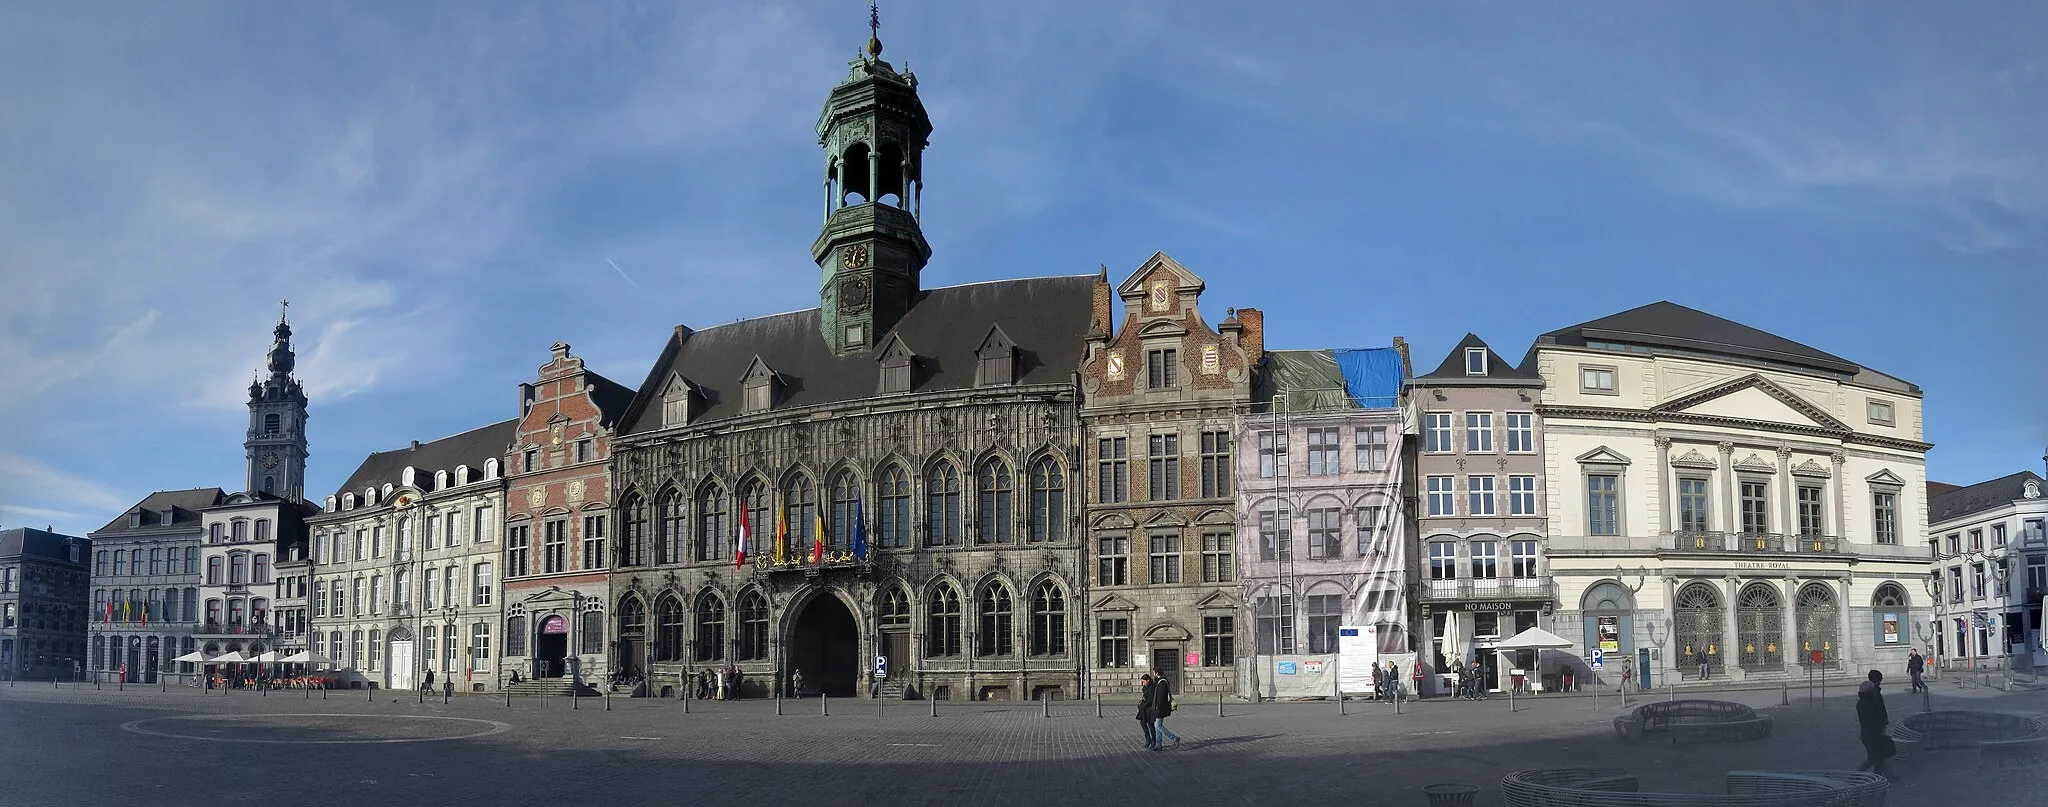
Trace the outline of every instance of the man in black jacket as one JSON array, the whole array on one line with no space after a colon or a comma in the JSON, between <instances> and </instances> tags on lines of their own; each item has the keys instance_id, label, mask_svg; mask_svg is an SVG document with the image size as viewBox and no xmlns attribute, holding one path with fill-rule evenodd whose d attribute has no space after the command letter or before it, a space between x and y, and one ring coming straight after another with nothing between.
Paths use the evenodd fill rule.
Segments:
<instances>
[{"instance_id":1,"label":"man in black jacket","mask_svg":"<svg viewBox=\"0 0 2048 807\"><path fill-rule=\"evenodd\" d=\"M1171 715L1173 710L1172 688L1170 682L1162 676L1154 676L1146 698L1150 703L1154 720L1151 735L1152 750L1160 750L1169 739L1176 744L1182 740L1167 728L1164 720Z\"/></svg>"},{"instance_id":2,"label":"man in black jacket","mask_svg":"<svg viewBox=\"0 0 2048 807\"><path fill-rule=\"evenodd\" d=\"M1157 750L1158 746L1155 729L1156 717L1153 707L1153 693L1156 685L1151 673L1146 673L1141 676L1141 694L1135 717L1140 724L1145 736L1145 747L1149 750Z\"/></svg>"},{"instance_id":3,"label":"man in black jacket","mask_svg":"<svg viewBox=\"0 0 2048 807\"><path fill-rule=\"evenodd\" d=\"M1874 669L1868 674L1868 680L1859 686L1856 708L1859 725L1860 739L1866 750L1866 761L1855 770L1869 770L1881 776L1887 776L1884 770L1884 761L1895 754L1894 741L1888 735L1888 713L1881 689L1882 674ZM1898 777L1888 776L1896 781Z\"/></svg>"},{"instance_id":4,"label":"man in black jacket","mask_svg":"<svg viewBox=\"0 0 2048 807\"><path fill-rule=\"evenodd\" d=\"M1923 680L1923 675L1925 668L1925 661L1916 648L1911 651L1907 665L1907 670L1909 674L1911 685L1908 693L1919 693L1927 690Z\"/></svg>"}]
</instances>

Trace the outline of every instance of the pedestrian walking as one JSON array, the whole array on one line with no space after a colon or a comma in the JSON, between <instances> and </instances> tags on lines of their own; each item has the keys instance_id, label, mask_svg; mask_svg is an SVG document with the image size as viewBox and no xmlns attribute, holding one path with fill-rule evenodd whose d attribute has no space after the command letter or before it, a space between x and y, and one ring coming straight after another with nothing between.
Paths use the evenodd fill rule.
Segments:
<instances>
[{"instance_id":1,"label":"pedestrian walking","mask_svg":"<svg viewBox=\"0 0 2048 807\"><path fill-rule=\"evenodd\" d=\"M1388 688L1390 696L1390 701L1397 700L1400 696L1401 679L1399 667L1397 663L1390 663L1388 669Z\"/></svg>"},{"instance_id":2,"label":"pedestrian walking","mask_svg":"<svg viewBox=\"0 0 2048 807\"><path fill-rule=\"evenodd\" d=\"M727 675L725 669L721 669L717 671L715 682L716 684L716 699L722 701L727 699Z\"/></svg>"},{"instance_id":3,"label":"pedestrian walking","mask_svg":"<svg viewBox=\"0 0 2048 807\"><path fill-rule=\"evenodd\" d=\"M1698 678L1703 681L1708 677L1710 669L1710 660L1704 647L1695 652L1695 660L1698 670Z\"/></svg>"},{"instance_id":4,"label":"pedestrian walking","mask_svg":"<svg viewBox=\"0 0 2048 807\"><path fill-rule=\"evenodd\" d=\"M1161 750L1168 740L1178 744L1182 739L1168 728L1164 720L1172 714L1174 706L1172 683L1162 675L1154 677L1150 696L1154 715L1153 750Z\"/></svg>"},{"instance_id":5,"label":"pedestrian walking","mask_svg":"<svg viewBox=\"0 0 2048 807\"><path fill-rule=\"evenodd\" d=\"M1141 689L1139 702L1135 716L1141 726L1145 739L1145 747L1149 750L1156 750L1156 716L1152 703L1152 695L1155 684L1151 673L1141 674Z\"/></svg>"},{"instance_id":6,"label":"pedestrian walking","mask_svg":"<svg viewBox=\"0 0 2048 807\"><path fill-rule=\"evenodd\" d=\"M424 680L422 688L427 691L433 691L435 672L430 669L425 671Z\"/></svg>"},{"instance_id":7,"label":"pedestrian walking","mask_svg":"<svg viewBox=\"0 0 2048 807\"><path fill-rule=\"evenodd\" d=\"M1384 688L1384 673L1378 661L1374 661L1371 666L1371 673L1374 691L1375 699L1383 699L1385 695Z\"/></svg>"},{"instance_id":8,"label":"pedestrian walking","mask_svg":"<svg viewBox=\"0 0 2048 807\"><path fill-rule=\"evenodd\" d=\"M1910 654L1907 667L1910 679L1909 693L1918 693L1928 691L1923 679L1923 674L1925 670L1925 660L1915 647Z\"/></svg>"},{"instance_id":9,"label":"pedestrian walking","mask_svg":"<svg viewBox=\"0 0 2048 807\"><path fill-rule=\"evenodd\" d=\"M1418 699L1422 697L1423 693L1423 689L1421 685L1423 678L1423 667L1419 661L1411 666L1411 675L1415 693L1414 697Z\"/></svg>"},{"instance_id":10,"label":"pedestrian walking","mask_svg":"<svg viewBox=\"0 0 2048 807\"><path fill-rule=\"evenodd\" d=\"M802 698L804 678L800 670L794 670L791 675L790 682L792 693L792 697L798 698Z\"/></svg>"},{"instance_id":11,"label":"pedestrian walking","mask_svg":"<svg viewBox=\"0 0 2048 807\"><path fill-rule=\"evenodd\" d=\"M1861 771L1868 770L1896 781L1898 777L1884 773L1884 761L1897 753L1895 743L1888 733L1888 713L1881 689L1882 673L1872 669L1867 681L1859 685L1856 707L1861 742L1866 751L1866 761L1855 769Z\"/></svg>"}]
</instances>

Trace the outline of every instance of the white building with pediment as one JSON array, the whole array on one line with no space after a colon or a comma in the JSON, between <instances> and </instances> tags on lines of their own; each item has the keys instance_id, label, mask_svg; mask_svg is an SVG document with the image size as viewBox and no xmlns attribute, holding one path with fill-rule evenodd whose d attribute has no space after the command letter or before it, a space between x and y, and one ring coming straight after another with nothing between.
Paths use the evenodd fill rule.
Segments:
<instances>
[{"instance_id":1,"label":"white building with pediment","mask_svg":"<svg viewBox=\"0 0 2048 807\"><path fill-rule=\"evenodd\" d=\"M1602 676L1611 683L1624 667L1648 671L1655 686L1674 671L1693 684L1705 660L1709 681L1805 678L1810 666L1836 671L1902 670L1917 626L1927 624L1927 509L1921 390L1913 384L1787 339L1669 302L1659 302L1540 336L1530 351L1540 374L1551 571L1559 592L1553 632L1582 641L1582 659L1599 647L1608 661Z\"/></svg>"}]
</instances>

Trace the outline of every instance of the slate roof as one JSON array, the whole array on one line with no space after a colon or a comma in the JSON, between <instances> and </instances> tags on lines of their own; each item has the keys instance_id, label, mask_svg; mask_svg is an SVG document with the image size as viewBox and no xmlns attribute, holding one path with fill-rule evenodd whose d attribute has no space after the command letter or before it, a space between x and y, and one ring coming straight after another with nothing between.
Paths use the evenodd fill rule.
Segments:
<instances>
[{"instance_id":1,"label":"slate roof","mask_svg":"<svg viewBox=\"0 0 2048 807\"><path fill-rule=\"evenodd\" d=\"M614 429L629 409L635 394L632 388L613 381L597 373L586 371L588 377L592 382L589 393L592 400L599 410L601 426L608 429Z\"/></svg>"},{"instance_id":2,"label":"slate roof","mask_svg":"<svg viewBox=\"0 0 2048 807\"><path fill-rule=\"evenodd\" d=\"M679 374L696 389L692 424L745 415L743 378L757 355L776 374L781 384L774 409L791 409L878 396L881 350L898 337L916 357L912 393L967 389L975 387L978 349L991 328L999 325L1015 344L1018 385L1070 383L1078 371L1091 318L1092 290L1095 274L982 282L922 291L894 330L877 338L871 351L835 357L821 335L817 308L750 319L695 331L679 326L654 365L619 432L629 434L661 429L659 397L672 374Z\"/></svg>"},{"instance_id":3,"label":"slate roof","mask_svg":"<svg viewBox=\"0 0 2048 807\"><path fill-rule=\"evenodd\" d=\"M1525 370L1504 359L1474 333L1468 333L1448 354L1442 363L1433 371L1410 380L1410 386L1441 386L1445 385L1539 387L1543 385L1543 380L1535 368L1533 356L1524 362ZM1487 351L1487 373L1478 377L1465 373L1464 357L1467 348L1481 348Z\"/></svg>"},{"instance_id":4,"label":"slate roof","mask_svg":"<svg viewBox=\"0 0 2048 807\"><path fill-rule=\"evenodd\" d=\"M25 554L70 564L65 544L66 540L74 540L74 537L35 528L14 528L0 531L0 557L11 557ZM85 539L75 539L89 550L90 542ZM80 557L90 557L88 551Z\"/></svg>"},{"instance_id":5,"label":"slate roof","mask_svg":"<svg viewBox=\"0 0 2048 807\"><path fill-rule=\"evenodd\" d=\"M1974 514L2002 507L2022 498L2025 484L2028 480L2043 481L2041 476L2031 471L2023 471L2010 475L1967 486L1931 497L1928 504L1930 524L1943 523L1962 519Z\"/></svg>"},{"instance_id":6,"label":"slate roof","mask_svg":"<svg viewBox=\"0 0 2048 807\"><path fill-rule=\"evenodd\" d=\"M1848 376L1857 383L1915 394L1921 392L1917 386L1818 349L1743 324L1668 301L1660 301L1538 336L1537 344L1585 346L1587 342L1609 342L1696 351L1825 371Z\"/></svg>"},{"instance_id":7,"label":"slate roof","mask_svg":"<svg viewBox=\"0 0 2048 807\"><path fill-rule=\"evenodd\" d=\"M219 487L202 488L153 492L138 504L127 509L104 527L91 533L94 538L109 537L128 532L143 532L167 529L160 521L160 514L168 508L174 512L173 524L167 528L198 527L201 522L200 511L220 504L226 497L226 493ZM145 513L141 527L129 527L129 515L139 508Z\"/></svg>"},{"instance_id":8,"label":"slate roof","mask_svg":"<svg viewBox=\"0 0 2048 807\"><path fill-rule=\"evenodd\" d=\"M404 467L411 466L417 469L416 483L422 490L431 488L434 471L455 469L463 464L480 471L486 459L503 458L516 435L518 419L512 419L410 447L370 454L336 493L359 492L372 486L381 487L384 483L399 484Z\"/></svg>"}]
</instances>

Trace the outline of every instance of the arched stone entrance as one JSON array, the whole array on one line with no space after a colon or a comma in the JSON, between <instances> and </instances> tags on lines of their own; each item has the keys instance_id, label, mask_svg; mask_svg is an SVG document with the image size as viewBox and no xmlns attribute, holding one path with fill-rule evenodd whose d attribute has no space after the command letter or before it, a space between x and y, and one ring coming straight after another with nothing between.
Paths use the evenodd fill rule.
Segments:
<instances>
[{"instance_id":1,"label":"arched stone entrance","mask_svg":"<svg viewBox=\"0 0 2048 807\"><path fill-rule=\"evenodd\" d=\"M533 638L535 677L544 678L558 678L570 674L567 663L569 632L568 618L561 614L549 614L538 617L534 623L535 634Z\"/></svg>"},{"instance_id":2,"label":"arched stone entrance","mask_svg":"<svg viewBox=\"0 0 2048 807\"><path fill-rule=\"evenodd\" d=\"M1618 664L1620 659L1631 657L1635 651L1633 628L1633 618L1636 606L1632 592L1616 582L1605 581L1589 588L1582 598L1580 605L1583 615L1583 628L1586 646L1586 658L1591 659L1591 650L1598 649L1609 659L1607 663Z\"/></svg>"},{"instance_id":3,"label":"arched stone entrance","mask_svg":"<svg viewBox=\"0 0 2048 807\"><path fill-rule=\"evenodd\" d=\"M1679 668L1688 674L1697 674L1700 654L1705 652L1711 673L1723 671L1726 657L1723 639L1724 612L1721 598L1710 583L1691 582L1678 591L1674 608L1674 644L1679 656Z\"/></svg>"},{"instance_id":4,"label":"arched stone entrance","mask_svg":"<svg viewBox=\"0 0 2048 807\"><path fill-rule=\"evenodd\" d=\"M1782 599L1777 589L1771 584L1759 582L1750 584L1741 590L1737 613L1737 626L1741 669L1750 672L1783 671L1784 615Z\"/></svg>"},{"instance_id":5,"label":"arched stone entrance","mask_svg":"<svg viewBox=\"0 0 2048 807\"><path fill-rule=\"evenodd\" d=\"M1822 666L1835 666L1839 660L1837 655L1840 649L1839 624L1839 608L1831 588L1823 583L1810 583L1800 589L1795 606L1795 614L1799 645L1798 661L1802 666L1813 667L1811 653L1818 650L1823 653Z\"/></svg>"},{"instance_id":6,"label":"arched stone entrance","mask_svg":"<svg viewBox=\"0 0 2048 807\"><path fill-rule=\"evenodd\" d=\"M822 592L807 603L792 624L787 659L790 673L801 671L806 692L820 692L835 697L853 697L857 695L860 667L860 646L858 622L840 597Z\"/></svg>"}]
</instances>

